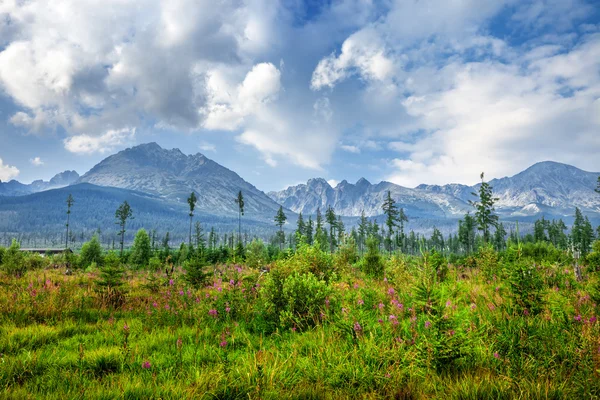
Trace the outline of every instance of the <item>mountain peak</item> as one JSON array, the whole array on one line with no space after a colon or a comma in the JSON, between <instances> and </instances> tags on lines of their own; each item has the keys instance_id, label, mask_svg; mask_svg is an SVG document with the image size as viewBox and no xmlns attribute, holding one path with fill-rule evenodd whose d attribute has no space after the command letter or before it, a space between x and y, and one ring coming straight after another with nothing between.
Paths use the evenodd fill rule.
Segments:
<instances>
[{"instance_id":1,"label":"mountain peak","mask_svg":"<svg viewBox=\"0 0 600 400\"><path fill-rule=\"evenodd\" d=\"M356 186L370 186L371 184L368 180L363 177L362 177L356 182Z\"/></svg>"}]
</instances>

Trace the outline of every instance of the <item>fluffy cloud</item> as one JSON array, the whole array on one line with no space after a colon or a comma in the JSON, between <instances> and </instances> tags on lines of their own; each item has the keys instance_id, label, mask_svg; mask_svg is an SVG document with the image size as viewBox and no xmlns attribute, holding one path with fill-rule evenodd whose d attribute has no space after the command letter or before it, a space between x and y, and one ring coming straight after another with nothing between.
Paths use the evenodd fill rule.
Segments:
<instances>
[{"instance_id":1,"label":"fluffy cloud","mask_svg":"<svg viewBox=\"0 0 600 400\"><path fill-rule=\"evenodd\" d=\"M341 149L347 152L353 153L357 154L360 153L360 148L356 146L352 145L340 145Z\"/></svg>"},{"instance_id":2,"label":"fluffy cloud","mask_svg":"<svg viewBox=\"0 0 600 400\"><path fill-rule=\"evenodd\" d=\"M120 130L110 130L100 136L92 136L85 134L78 135L70 137L64 140L65 149L72 153L81 154L106 153L111 151L120 146L132 143L135 135L135 129L122 129Z\"/></svg>"},{"instance_id":3,"label":"fluffy cloud","mask_svg":"<svg viewBox=\"0 0 600 400\"><path fill-rule=\"evenodd\" d=\"M253 114L266 105L276 99L281 87L281 73L272 63L261 63L256 65L247 74L242 83L235 87L230 83L221 71L216 70L209 73L207 83L209 95L208 103L204 111L206 118L204 125L207 129L235 130L242 126L245 117Z\"/></svg>"},{"instance_id":4,"label":"fluffy cloud","mask_svg":"<svg viewBox=\"0 0 600 400\"><path fill-rule=\"evenodd\" d=\"M0 157L0 181L7 181L12 179L18 176L20 172L16 167L4 164L2 159Z\"/></svg>"},{"instance_id":5,"label":"fluffy cloud","mask_svg":"<svg viewBox=\"0 0 600 400\"><path fill-rule=\"evenodd\" d=\"M222 0L217 8L211 0L147 1L142 8L137 0L110 0L99 2L95 0L27 1L7 0L0 4L0 33L6 33L5 45L0 47L0 88L24 109L11 118L11 123L33 131L39 131L58 125L73 134L103 135L107 128L118 130L148 119L180 129L197 129L201 127L209 95L206 82L209 72L227 65L248 65L256 51L272 44L269 19L277 15L258 12L268 6L261 1ZM247 87L250 92L258 88Z\"/></svg>"},{"instance_id":6,"label":"fluffy cloud","mask_svg":"<svg viewBox=\"0 0 600 400\"><path fill-rule=\"evenodd\" d=\"M216 152L216 146L213 144L207 142L203 142L198 146L201 150L205 151Z\"/></svg>"},{"instance_id":7,"label":"fluffy cloud","mask_svg":"<svg viewBox=\"0 0 600 400\"><path fill-rule=\"evenodd\" d=\"M44 163L41 159L40 157L35 157L29 160L31 164L35 166L39 166L44 165Z\"/></svg>"}]
</instances>

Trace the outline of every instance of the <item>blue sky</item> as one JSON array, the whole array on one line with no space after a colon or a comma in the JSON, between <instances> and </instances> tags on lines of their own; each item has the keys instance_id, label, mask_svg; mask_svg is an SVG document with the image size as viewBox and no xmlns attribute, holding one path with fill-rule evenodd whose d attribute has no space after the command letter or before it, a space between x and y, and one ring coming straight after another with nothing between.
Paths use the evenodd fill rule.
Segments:
<instances>
[{"instance_id":1,"label":"blue sky","mask_svg":"<svg viewBox=\"0 0 600 400\"><path fill-rule=\"evenodd\" d=\"M200 152L235 171L262 190L278 190L314 177L354 182L363 176L372 182L387 180L410 187L423 183L475 183L483 170L489 178L511 175L539 161L551 160L568 163L590 171L600 171L600 8L596 2L581 0L488 1L398 0L219 0L174 0L169 1L97 0L5 0L0 6L0 179L30 182L71 168L83 173L105 157L126 147L151 141L189 153Z\"/></svg>"}]
</instances>

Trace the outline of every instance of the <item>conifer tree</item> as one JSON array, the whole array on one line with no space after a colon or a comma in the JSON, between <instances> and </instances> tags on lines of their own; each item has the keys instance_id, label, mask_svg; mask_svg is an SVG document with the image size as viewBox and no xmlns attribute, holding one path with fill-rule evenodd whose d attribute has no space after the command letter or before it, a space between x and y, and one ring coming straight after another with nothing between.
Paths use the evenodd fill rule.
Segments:
<instances>
[{"instance_id":1,"label":"conifer tree","mask_svg":"<svg viewBox=\"0 0 600 400\"><path fill-rule=\"evenodd\" d=\"M189 207L190 210L189 215L190 219L189 232L189 245L191 248L192 244L192 227L194 212L195 207L197 202L197 198L195 194L195 192L192 192L188 198L187 200Z\"/></svg>"},{"instance_id":2,"label":"conifer tree","mask_svg":"<svg viewBox=\"0 0 600 400\"><path fill-rule=\"evenodd\" d=\"M474 250L475 242L475 227L476 223L474 218L473 218L468 211L464 218L464 220L460 220L459 222L458 241L463 247L466 253L469 254Z\"/></svg>"},{"instance_id":3,"label":"conifer tree","mask_svg":"<svg viewBox=\"0 0 600 400\"><path fill-rule=\"evenodd\" d=\"M364 209L363 211L362 209L360 220L358 227L358 238L359 250L362 255L364 251L364 247L368 232L368 221L365 215Z\"/></svg>"},{"instance_id":4,"label":"conifer tree","mask_svg":"<svg viewBox=\"0 0 600 400\"><path fill-rule=\"evenodd\" d=\"M298 242L306 240L306 225L303 218L302 213L301 211L298 216L296 233L295 234Z\"/></svg>"},{"instance_id":5,"label":"conifer tree","mask_svg":"<svg viewBox=\"0 0 600 400\"><path fill-rule=\"evenodd\" d=\"M119 235L121 236L120 241L120 256L123 257L124 243L124 237L126 230L126 223L128 219L132 218L133 213L131 208L127 201L124 201L118 208L115 213L115 218L117 219L117 223L120 227Z\"/></svg>"},{"instance_id":6,"label":"conifer tree","mask_svg":"<svg viewBox=\"0 0 600 400\"><path fill-rule=\"evenodd\" d=\"M306 243L310 245L314 244L313 243L314 237L314 224L311 216L310 215L307 223L306 226Z\"/></svg>"},{"instance_id":7,"label":"conifer tree","mask_svg":"<svg viewBox=\"0 0 600 400\"><path fill-rule=\"evenodd\" d=\"M71 194L69 194L66 202L67 204L67 217L66 228L65 245L65 249L68 249L69 231L71 208L74 202L74 200Z\"/></svg>"},{"instance_id":8,"label":"conifer tree","mask_svg":"<svg viewBox=\"0 0 600 400\"><path fill-rule=\"evenodd\" d=\"M341 216L338 216L337 223L336 221L337 226L338 242L341 246L342 245L344 241L345 231L345 226L344 224Z\"/></svg>"},{"instance_id":9,"label":"conifer tree","mask_svg":"<svg viewBox=\"0 0 600 400\"><path fill-rule=\"evenodd\" d=\"M151 249L150 238L145 229L140 229L136 234L131 252L131 254L129 258L131 263L138 268L140 268L148 266L151 255Z\"/></svg>"},{"instance_id":10,"label":"conifer tree","mask_svg":"<svg viewBox=\"0 0 600 400\"><path fill-rule=\"evenodd\" d=\"M326 234L323 228L323 220L320 208L318 208L316 215L316 221L314 241L321 250L325 251L326 249L325 245L327 241L326 238Z\"/></svg>"},{"instance_id":11,"label":"conifer tree","mask_svg":"<svg viewBox=\"0 0 600 400\"><path fill-rule=\"evenodd\" d=\"M206 244L202 227L200 221L196 221L195 226L195 235L194 233L196 249L197 248L200 252L203 252L205 248Z\"/></svg>"},{"instance_id":12,"label":"conifer tree","mask_svg":"<svg viewBox=\"0 0 600 400\"><path fill-rule=\"evenodd\" d=\"M505 238L506 238L507 233L502 223L499 223L496 228L496 229L494 233L494 245L497 251L500 251L504 250L506 242Z\"/></svg>"},{"instance_id":13,"label":"conifer tree","mask_svg":"<svg viewBox=\"0 0 600 400\"><path fill-rule=\"evenodd\" d=\"M484 181L484 173L482 172L480 176L482 182L478 194L473 192L472 195L477 196L480 201L469 201L470 204L476 209L475 216L479 230L483 232L483 241L488 244L491 238L490 232L490 228L497 226L498 220L498 216L494 214L494 205L498 198L494 198L492 188L488 183Z\"/></svg>"},{"instance_id":14,"label":"conifer tree","mask_svg":"<svg viewBox=\"0 0 600 400\"><path fill-rule=\"evenodd\" d=\"M282 250L282 246L284 241L285 241L285 237L283 231L283 226L285 223L287 219L287 217L284 212L282 207L281 205L274 219L276 223L277 226L279 226L279 238L280 250Z\"/></svg>"},{"instance_id":15,"label":"conifer tree","mask_svg":"<svg viewBox=\"0 0 600 400\"><path fill-rule=\"evenodd\" d=\"M382 206L384 213L386 217L385 225L387 226L387 235L385 241L385 245L386 249L390 252L392 251L392 242L391 238L394 231L394 227L398 226L399 218L399 212L394 200L392 198L389 190Z\"/></svg>"},{"instance_id":16,"label":"conifer tree","mask_svg":"<svg viewBox=\"0 0 600 400\"><path fill-rule=\"evenodd\" d=\"M580 208L576 208L575 219L571 233L572 241L575 250L579 251L582 257L585 257L589 251L594 238L594 234L593 229L589 220L586 215L585 218L579 209Z\"/></svg>"},{"instance_id":17,"label":"conifer tree","mask_svg":"<svg viewBox=\"0 0 600 400\"><path fill-rule=\"evenodd\" d=\"M241 241L241 218L244 214L244 198L241 190L240 190L235 201L238 206L238 241L242 242Z\"/></svg>"},{"instance_id":18,"label":"conifer tree","mask_svg":"<svg viewBox=\"0 0 600 400\"><path fill-rule=\"evenodd\" d=\"M335 235L334 233L337 227L337 218L335 212L331 206L328 206L328 208L325 215L326 221L329 225L330 250L330 253L334 253L333 252L336 242Z\"/></svg>"}]
</instances>

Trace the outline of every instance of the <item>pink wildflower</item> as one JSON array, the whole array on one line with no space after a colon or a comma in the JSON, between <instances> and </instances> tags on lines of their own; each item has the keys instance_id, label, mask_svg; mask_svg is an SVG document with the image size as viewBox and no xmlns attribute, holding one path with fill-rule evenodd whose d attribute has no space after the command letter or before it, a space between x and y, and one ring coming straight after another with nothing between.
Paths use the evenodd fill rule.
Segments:
<instances>
[{"instance_id":1,"label":"pink wildflower","mask_svg":"<svg viewBox=\"0 0 600 400\"><path fill-rule=\"evenodd\" d=\"M151 363L147 360L143 362L142 367L144 369L150 369L151 367Z\"/></svg>"}]
</instances>

